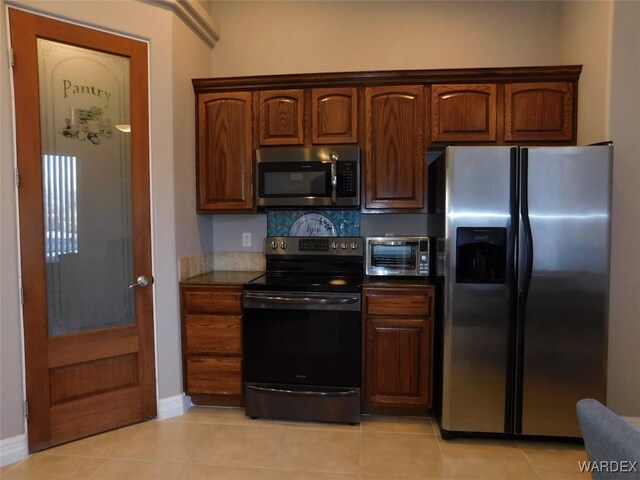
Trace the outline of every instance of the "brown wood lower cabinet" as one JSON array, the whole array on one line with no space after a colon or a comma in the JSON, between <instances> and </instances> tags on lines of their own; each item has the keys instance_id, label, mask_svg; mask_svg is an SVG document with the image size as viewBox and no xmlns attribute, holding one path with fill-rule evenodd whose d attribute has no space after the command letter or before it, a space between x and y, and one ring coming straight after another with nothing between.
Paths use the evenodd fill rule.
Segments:
<instances>
[{"instance_id":1,"label":"brown wood lower cabinet","mask_svg":"<svg viewBox=\"0 0 640 480\"><path fill-rule=\"evenodd\" d=\"M182 334L183 344L184 386L186 394L191 396L193 403L200 404L225 405L242 406L242 329L241 286L181 286Z\"/></svg>"},{"instance_id":2,"label":"brown wood lower cabinet","mask_svg":"<svg viewBox=\"0 0 640 480\"><path fill-rule=\"evenodd\" d=\"M425 415L431 406L433 315L434 288L430 286L423 287L381 288L365 288L363 311L365 358L364 385L364 413L379 413Z\"/></svg>"}]
</instances>

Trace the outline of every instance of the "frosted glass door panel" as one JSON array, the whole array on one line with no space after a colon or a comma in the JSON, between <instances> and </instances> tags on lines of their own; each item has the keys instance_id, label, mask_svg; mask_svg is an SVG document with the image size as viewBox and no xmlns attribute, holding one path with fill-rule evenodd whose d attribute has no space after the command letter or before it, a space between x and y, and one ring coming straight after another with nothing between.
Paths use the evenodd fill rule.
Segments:
<instances>
[{"instance_id":1,"label":"frosted glass door panel","mask_svg":"<svg viewBox=\"0 0 640 480\"><path fill-rule=\"evenodd\" d=\"M130 115L129 59L38 38L39 81L42 153L43 205L45 222L44 237L47 278L48 328L50 336L125 325L135 323L134 289L128 286L134 283L132 237Z\"/></svg>"}]
</instances>

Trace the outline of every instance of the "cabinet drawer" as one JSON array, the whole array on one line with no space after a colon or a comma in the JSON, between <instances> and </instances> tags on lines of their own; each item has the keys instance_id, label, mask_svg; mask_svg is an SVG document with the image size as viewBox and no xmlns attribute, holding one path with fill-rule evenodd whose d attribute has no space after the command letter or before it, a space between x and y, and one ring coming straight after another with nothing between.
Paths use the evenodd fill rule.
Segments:
<instances>
[{"instance_id":1,"label":"cabinet drawer","mask_svg":"<svg viewBox=\"0 0 640 480\"><path fill-rule=\"evenodd\" d=\"M236 354L240 355L242 352L241 339L242 317L238 315L186 315L185 318L186 353L207 353Z\"/></svg>"},{"instance_id":2,"label":"cabinet drawer","mask_svg":"<svg viewBox=\"0 0 640 480\"><path fill-rule=\"evenodd\" d=\"M242 391L242 376L241 369L242 359L238 358L228 358L196 356L188 356L186 360L187 380L187 394L241 395Z\"/></svg>"},{"instance_id":3,"label":"cabinet drawer","mask_svg":"<svg viewBox=\"0 0 640 480\"><path fill-rule=\"evenodd\" d=\"M237 289L224 289L216 288L215 290L197 289L188 289L184 291L184 313L220 313L241 314L241 290Z\"/></svg>"},{"instance_id":4,"label":"cabinet drawer","mask_svg":"<svg viewBox=\"0 0 640 480\"><path fill-rule=\"evenodd\" d=\"M385 291L375 291L365 292L366 298L366 314L371 315L417 316L430 316L432 305L432 292L429 290L420 291L410 290L405 291L397 290L393 292Z\"/></svg>"}]
</instances>

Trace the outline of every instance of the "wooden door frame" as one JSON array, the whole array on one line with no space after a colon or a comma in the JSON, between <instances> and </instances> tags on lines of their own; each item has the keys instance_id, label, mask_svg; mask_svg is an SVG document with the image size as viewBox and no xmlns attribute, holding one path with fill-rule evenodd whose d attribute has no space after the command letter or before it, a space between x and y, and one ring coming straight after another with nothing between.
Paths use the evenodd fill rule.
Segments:
<instances>
[{"instance_id":1,"label":"wooden door frame","mask_svg":"<svg viewBox=\"0 0 640 480\"><path fill-rule=\"evenodd\" d=\"M46 272L42 214L43 206L40 120L40 108L36 38L43 38L80 47L106 52L131 58L130 67L131 162L132 222L135 231L138 227L147 233L143 237L133 234L133 257L135 261L135 276L147 275L152 279L149 149L148 50L148 43L57 20L9 7L11 42L14 53L14 93L17 166L20 177L18 192L21 272L22 278L26 392L28 405L28 429L29 451L36 451L51 445L51 415L49 403L49 362L47 315ZM138 380L143 393L140 408L143 418L153 418L157 412L153 307L153 288L137 288L135 296L136 323L127 328L140 339L136 348L140 351ZM111 336L113 329L95 330L102 340ZM18 35L29 40L17 42Z\"/></svg>"}]
</instances>

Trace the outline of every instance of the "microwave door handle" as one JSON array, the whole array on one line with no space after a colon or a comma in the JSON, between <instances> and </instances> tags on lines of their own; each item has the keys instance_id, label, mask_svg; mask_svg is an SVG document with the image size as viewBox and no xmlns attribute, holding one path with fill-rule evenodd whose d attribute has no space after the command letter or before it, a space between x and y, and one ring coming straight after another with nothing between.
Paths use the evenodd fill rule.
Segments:
<instances>
[{"instance_id":1,"label":"microwave door handle","mask_svg":"<svg viewBox=\"0 0 640 480\"><path fill-rule=\"evenodd\" d=\"M336 204L337 202L337 181L336 166L336 162L332 160L331 165L331 188L332 186L331 198L332 204Z\"/></svg>"}]
</instances>

